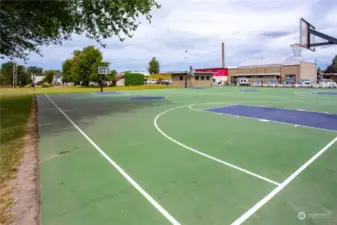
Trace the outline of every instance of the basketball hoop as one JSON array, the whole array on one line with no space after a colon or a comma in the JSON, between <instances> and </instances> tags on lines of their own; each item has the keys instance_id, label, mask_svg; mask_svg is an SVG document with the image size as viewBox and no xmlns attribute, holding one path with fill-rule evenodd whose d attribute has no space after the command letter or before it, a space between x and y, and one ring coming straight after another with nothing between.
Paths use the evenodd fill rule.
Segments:
<instances>
[{"instance_id":1,"label":"basketball hoop","mask_svg":"<svg viewBox=\"0 0 337 225\"><path fill-rule=\"evenodd\" d=\"M303 46L299 44L293 44L289 46L292 48L295 58L296 57L300 57L301 55L301 53Z\"/></svg>"}]
</instances>

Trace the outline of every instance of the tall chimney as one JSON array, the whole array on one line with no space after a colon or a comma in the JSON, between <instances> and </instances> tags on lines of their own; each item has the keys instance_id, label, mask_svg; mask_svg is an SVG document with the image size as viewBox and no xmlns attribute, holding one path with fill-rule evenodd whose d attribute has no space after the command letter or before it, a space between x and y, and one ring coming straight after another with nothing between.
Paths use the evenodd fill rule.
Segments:
<instances>
[{"instance_id":1,"label":"tall chimney","mask_svg":"<svg viewBox=\"0 0 337 225\"><path fill-rule=\"evenodd\" d=\"M223 41L221 45L222 49L222 68L225 68L225 48L224 43Z\"/></svg>"}]
</instances>

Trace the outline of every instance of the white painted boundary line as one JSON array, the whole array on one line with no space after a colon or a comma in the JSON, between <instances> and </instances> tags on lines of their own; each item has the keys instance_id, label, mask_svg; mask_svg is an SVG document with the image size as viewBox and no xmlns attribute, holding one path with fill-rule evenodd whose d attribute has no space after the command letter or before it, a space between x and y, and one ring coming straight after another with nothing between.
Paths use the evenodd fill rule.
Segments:
<instances>
[{"instance_id":1,"label":"white painted boundary line","mask_svg":"<svg viewBox=\"0 0 337 225\"><path fill-rule=\"evenodd\" d=\"M233 225L240 225L256 212L270 200L281 191L294 179L304 170L312 163L330 147L337 141L337 137L336 137L331 141L317 153L299 168L277 187L271 192L257 203L251 208L231 224Z\"/></svg>"},{"instance_id":2,"label":"white painted boundary line","mask_svg":"<svg viewBox=\"0 0 337 225\"><path fill-rule=\"evenodd\" d=\"M331 89L331 87L329 91L329 89L316 89L309 91L302 91L294 92L295 95L300 96L308 96L312 95L314 97L320 98L321 100L321 97L314 94L316 92L336 92L336 90L335 89ZM329 97L333 97L331 96L326 96Z\"/></svg>"},{"instance_id":3,"label":"white painted boundary line","mask_svg":"<svg viewBox=\"0 0 337 225\"><path fill-rule=\"evenodd\" d=\"M262 180L266 181L275 185L281 185L277 182L272 180L242 168L229 163L216 158L204 153L190 147L176 140L169 136L160 129L157 123L158 118L168 112L175 110L179 108L185 108L188 106L181 106L179 107L171 108L171 109L164 111L157 115L154 120L154 125L157 130L165 137L171 141L185 148L186 149L205 157L209 159L213 160L217 162L233 168L245 173L246 173Z\"/></svg>"},{"instance_id":4,"label":"white painted boundary line","mask_svg":"<svg viewBox=\"0 0 337 225\"><path fill-rule=\"evenodd\" d=\"M92 95L97 96L104 97L119 96L132 95L128 92L118 91L112 91L114 92L118 92L120 93L110 94L100 94L96 92L90 92ZM106 92L102 92L104 93L108 93L110 91L104 91Z\"/></svg>"},{"instance_id":5,"label":"white painted boundary line","mask_svg":"<svg viewBox=\"0 0 337 225\"><path fill-rule=\"evenodd\" d=\"M64 116L88 141L111 165L115 167L126 180L138 191L159 211L162 215L166 217L166 219L170 221L172 225L180 225L180 223L174 218L158 203L139 185L116 163L96 144L72 121L62 109L58 107L56 103L46 94L45 95L50 101Z\"/></svg>"}]
</instances>

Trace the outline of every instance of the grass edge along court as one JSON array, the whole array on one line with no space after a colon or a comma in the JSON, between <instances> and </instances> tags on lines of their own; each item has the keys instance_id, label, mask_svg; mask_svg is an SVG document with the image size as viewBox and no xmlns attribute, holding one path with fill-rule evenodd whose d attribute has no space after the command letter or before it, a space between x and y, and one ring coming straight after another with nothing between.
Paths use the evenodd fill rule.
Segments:
<instances>
[{"instance_id":1,"label":"grass edge along court","mask_svg":"<svg viewBox=\"0 0 337 225\"><path fill-rule=\"evenodd\" d=\"M33 101L33 95L29 94L27 95L21 95L9 97L0 96L0 101L1 111L0 115L1 119L1 144L0 159L1 171L0 175L1 179L1 185L0 220L1 224L10 224L13 220L10 210L13 206L15 204L12 193L13 189L12 188L13 184L12 180L16 177L21 159L24 153L23 149L25 142L23 139L24 135L28 132L27 128L27 124L34 106Z\"/></svg>"}]
</instances>

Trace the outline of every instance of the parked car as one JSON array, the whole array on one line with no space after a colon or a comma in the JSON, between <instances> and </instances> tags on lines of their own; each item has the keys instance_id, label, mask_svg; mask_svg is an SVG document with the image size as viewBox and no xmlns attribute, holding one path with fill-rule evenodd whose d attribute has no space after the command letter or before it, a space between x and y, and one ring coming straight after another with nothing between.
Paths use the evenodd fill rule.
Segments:
<instances>
[{"instance_id":1,"label":"parked car","mask_svg":"<svg viewBox=\"0 0 337 225\"><path fill-rule=\"evenodd\" d=\"M320 81L320 85L324 88L337 88L337 86L336 82L332 81L334 80L328 79L323 79Z\"/></svg>"},{"instance_id":2,"label":"parked car","mask_svg":"<svg viewBox=\"0 0 337 225\"><path fill-rule=\"evenodd\" d=\"M277 80L268 80L267 82L267 86L272 86L273 87L277 86L278 83Z\"/></svg>"},{"instance_id":3,"label":"parked car","mask_svg":"<svg viewBox=\"0 0 337 225\"><path fill-rule=\"evenodd\" d=\"M307 79L302 79L302 81L301 79L299 83L302 85L311 85L312 81L311 83L311 80Z\"/></svg>"},{"instance_id":4,"label":"parked car","mask_svg":"<svg viewBox=\"0 0 337 225\"><path fill-rule=\"evenodd\" d=\"M268 80L267 84L278 84L277 80Z\"/></svg>"},{"instance_id":5,"label":"parked car","mask_svg":"<svg viewBox=\"0 0 337 225\"><path fill-rule=\"evenodd\" d=\"M283 83L284 84L292 85L296 84L296 80L292 79L285 79Z\"/></svg>"},{"instance_id":6,"label":"parked car","mask_svg":"<svg viewBox=\"0 0 337 225\"><path fill-rule=\"evenodd\" d=\"M146 84L156 84L158 82L155 80L148 80L147 79Z\"/></svg>"},{"instance_id":7,"label":"parked car","mask_svg":"<svg viewBox=\"0 0 337 225\"><path fill-rule=\"evenodd\" d=\"M256 86L262 86L263 82L259 80L255 80L257 81L254 81L253 85Z\"/></svg>"},{"instance_id":8,"label":"parked car","mask_svg":"<svg viewBox=\"0 0 337 225\"><path fill-rule=\"evenodd\" d=\"M246 78L240 78L238 84L240 86L250 86L249 80Z\"/></svg>"},{"instance_id":9,"label":"parked car","mask_svg":"<svg viewBox=\"0 0 337 225\"><path fill-rule=\"evenodd\" d=\"M161 80L161 84L166 84L167 85L172 84L172 81L170 80Z\"/></svg>"}]
</instances>

